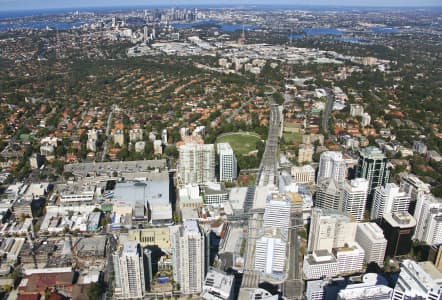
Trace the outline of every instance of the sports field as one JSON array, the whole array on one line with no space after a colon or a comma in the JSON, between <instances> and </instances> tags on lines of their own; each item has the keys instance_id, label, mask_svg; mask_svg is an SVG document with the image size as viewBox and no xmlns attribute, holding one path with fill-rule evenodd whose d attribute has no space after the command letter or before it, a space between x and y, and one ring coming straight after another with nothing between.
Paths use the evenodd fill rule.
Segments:
<instances>
[{"instance_id":1,"label":"sports field","mask_svg":"<svg viewBox=\"0 0 442 300\"><path fill-rule=\"evenodd\" d=\"M252 133L248 134L247 132L241 133L231 133L220 136L216 141L216 144L221 143L229 143L237 156L240 155L246 155L250 152L256 149L256 144L260 139L257 134Z\"/></svg>"}]
</instances>

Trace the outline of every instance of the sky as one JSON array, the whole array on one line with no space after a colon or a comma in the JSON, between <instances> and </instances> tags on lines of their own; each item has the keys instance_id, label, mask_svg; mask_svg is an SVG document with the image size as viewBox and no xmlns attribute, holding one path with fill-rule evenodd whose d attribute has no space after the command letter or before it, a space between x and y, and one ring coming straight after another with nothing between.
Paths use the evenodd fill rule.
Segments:
<instances>
[{"instance_id":1,"label":"sky","mask_svg":"<svg viewBox=\"0 0 442 300\"><path fill-rule=\"evenodd\" d=\"M102 7L133 6L181 6L204 5L212 5L216 6L225 5L313 5L342 6L381 6L386 7L395 6L399 7L412 6L442 6L442 0L349 0L275 0L271 1L267 0L226 0L222 1L216 0L123 0L33 0L0 0L0 11L17 10L15 11L38 9L69 8Z\"/></svg>"}]
</instances>

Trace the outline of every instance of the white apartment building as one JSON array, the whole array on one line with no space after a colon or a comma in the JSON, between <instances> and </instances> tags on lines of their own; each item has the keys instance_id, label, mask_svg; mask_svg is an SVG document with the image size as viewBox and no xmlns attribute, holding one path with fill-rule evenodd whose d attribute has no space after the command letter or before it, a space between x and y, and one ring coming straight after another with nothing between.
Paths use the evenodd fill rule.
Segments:
<instances>
[{"instance_id":1,"label":"white apartment building","mask_svg":"<svg viewBox=\"0 0 442 300\"><path fill-rule=\"evenodd\" d=\"M347 243L353 242L356 234L357 223L356 223L355 219L346 213L340 212L336 210L313 208L312 213L308 245L308 251L311 252L318 250L325 250L332 251L333 248L342 247Z\"/></svg>"},{"instance_id":2,"label":"white apartment building","mask_svg":"<svg viewBox=\"0 0 442 300\"><path fill-rule=\"evenodd\" d=\"M358 222L363 220L366 203L369 189L369 181L365 179L361 178L357 178L350 181L345 182L342 186L340 197L341 197L341 210L350 213Z\"/></svg>"},{"instance_id":3,"label":"white apartment building","mask_svg":"<svg viewBox=\"0 0 442 300\"><path fill-rule=\"evenodd\" d=\"M393 183L388 183L384 186L379 186L375 188L371 211L371 219L373 220L382 219L383 214L387 213L398 212L407 212L410 204L411 199L409 195L405 192L400 190L400 187Z\"/></svg>"},{"instance_id":4,"label":"white apartment building","mask_svg":"<svg viewBox=\"0 0 442 300\"><path fill-rule=\"evenodd\" d=\"M316 187L315 206L320 208L327 209L333 209L337 210L341 208L340 199L340 186L338 182L334 178L330 177L331 178L325 178L320 181Z\"/></svg>"},{"instance_id":5,"label":"white apartment building","mask_svg":"<svg viewBox=\"0 0 442 300\"><path fill-rule=\"evenodd\" d=\"M326 278L331 278L336 276L339 274L338 269L338 263L335 257L327 250L318 250L310 254L304 256L303 265L303 275L304 279L309 280L319 279Z\"/></svg>"},{"instance_id":6,"label":"white apartment building","mask_svg":"<svg viewBox=\"0 0 442 300\"><path fill-rule=\"evenodd\" d=\"M342 156L342 152L332 151L326 151L321 154L320 159L318 170L317 183L321 182L321 179L328 178L333 178L339 183L343 183L346 177L347 170L346 163Z\"/></svg>"},{"instance_id":7,"label":"white apartment building","mask_svg":"<svg viewBox=\"0 0 442 300\"><path fill-rule=\"evenodd\" d=\"M306 165L302 166L293 166L291 170L291 174L295 182L299 184L313 184L315 179L315 169L310 165Z\"/></svg>"},{"instance_id":8,"label":"white apartment building","mask_svg":"<svg viewBox=\"0 0 442 300\"><path fill-rule=\"evenodd\" d=\"M442 275L440 271L436 269L431 262L422 262L418 263L412 260L407 259L401 262L401 269L398 280L394 289L394 293L393 300L423 299L436 300L442 298Z\"/></svg>"},{"instance_id":9,"label":"white apartment building","mask_svg":"<svg viewBox=\"0 0 442 300\"><path fill-rule=\"evenodd\" d=\"M130 142L135 143L135 142L143 140L143 130L139 128L137 128L129 130L129 138Z\"/></svg>"},{"instance_id":10,"label":"white apartment building","mask_svg":"<svg viewBox=\"0 0 442 300\"><path fill-rule=\"evenodd\" d=\"M282 237L270 235L265 235L256 240L255 265L255 269L265 274L274 275L278 276L283 274L285 269L286 261L286 251L287 245L286 241Z\"/></svg>"},{"instance_id":11,"label":"white apartment building","mask_svg":"<svg viewBox=\"0 0 442 300\"><path fill-rule=\"evenodd\" d=\"M145 282L144 265L143 254L140 245L135 241L126 241L123 245L113 256L115 279L115 297L118 299L142 299L145 293Z\"/></svg>"},{"instance_id":12,"label":"white apartment building","mask_svg":"<svg viewBox=\"0 0 442 300\"><path fill-rule=\"evenodd\" d=\"M368 127L366 126L370 125L371 121L371 117L368 113L364 112L362 115L362 119L361 124L363 127Z\"/></svg>"},{"instance_id":13,"label":"white apartment building","mask_svg":"<svg viewBox=\"0 0 442 300\"><path fill-rule=\"evenodd\" d=\"M363 276L363 282L361 283L352 284L348 285L343 289L338 292L337 299L340 300L391 300L393 295L393 289L383 284L382 283L382 279L379 279L377 274L368 273Z\"/></svg>"},{"instance_id":14,"label":"white apartment building","mask_svg":"<svg viewBox=\"0 0 442 300\"><path fill-rule=\"evenodd\" d=\"M413 238L426 243L430 245L442 244L442 199L436 198L430 194L419 194L414 215L417 223L415 233Z\"/></svg>"},{"instance_id":15,"label":"white apartment building","mask_svg":"<svg viewBox=\"0 0 442 300\"><path fill-rule=\"evenodd\" d=\"M387 246L387 241L384 236L382 229L375 223L358 223L355 240L365 251L365 262L368 264L372 262L376 262L378 266L383 267L384 263L385 254Z\"/></svg>"},{"instance_id":16,"label":"white apartment building","mask_svg":"<svg viewBox=\"0 0 442 300\"><path fill-rule=\"evenodd\" d=\"M411 197L411 201L417 201L418 195L419 194L427 194L431 193L430 185L425 183L416 176L417 175L411 174L406 174L408 175L402 177L400 181L400 188L404 191Z\"/></svg>"},{"instance_id":17,"label":"white apartment building","mask_svg":"<svg viewBox=\"0 0 442 300\"><path fill-rule=\"evenodd\" d=\"M236 180L237 176L237 161L234 153L229 143L218 143L217 146L217 151L219 159L219 177L220 181L226 181L230 182Z\"/></svg>"},{"instance_id":18,"label":"white apartment building","mask_svg":"<svg viewBox=\"0 0 442 300\"><path fill-rule=\"evenodd\" d=\"M209 300L229 300L233 299L233 291L234 275L228 275L216 269L212 269L208 271L208 272L204 281L203 291L200 296L200 299Z\"/></svg>"},{"instance_id":19,"label":"white apartment building","mask_svg":"<svg viewBox=\"0 0 442 300\"><path fill-rule=\"evenodd\" d=\"M291 206L290 199L284 194L276 192L271 192L267 198L265 207L264 218L264 227L269 228L288 229L290 225L290 218Z\"/></svg>"},{"instance_id":20,"label":"white apartment building","mask_svg":"<svg viewBox=\"0 0 442 300\"><path fill-rule=\"evenodd\" d=\"M362 105L358 104L350 104L350 114L352 117L361 116L363 115L364 111L364 109Z\"/></svg>"},{"instance_id":21,"label":"white apartment building","mask_svg":"<svg viewBox=\"0 0 442 300\"><path fill-rule=\"evenodd\" d=\"M174 269L176 272L176 278L181 287L181 292L186 295L198 293L202 292L203 283L205 275L205 237L198 224L195 220L185 220L182 226L175 232L175 236L171 239L174 244L173 248L174 262Z\"/></svg>"},{"instance_id":22,"label":"white apartment building","mask_svg":"<svg viewBox=\"0 0 442 300\"><path fill-rule=\"evenodd\" d=\"M202 144L188 143L179 147L179 164L177 173L181 184L191 184L193 183L203 185L209 182L215 182L215 150L213 144Z\"/></svg>"},{"instance_id":23,"label":"white apartment building","mask_svg":"<svg viewBox=\"0 0 442 300\"><path fill-rule=\"evenodd\" d=\"M343 247L335 248L332 251L337 261L338 265L338 273L341 275L348 275L359 272L363 271L363 266L364 262L365 252L359 244L355 242L351 242Z\"/></svg>"}]
</instances>

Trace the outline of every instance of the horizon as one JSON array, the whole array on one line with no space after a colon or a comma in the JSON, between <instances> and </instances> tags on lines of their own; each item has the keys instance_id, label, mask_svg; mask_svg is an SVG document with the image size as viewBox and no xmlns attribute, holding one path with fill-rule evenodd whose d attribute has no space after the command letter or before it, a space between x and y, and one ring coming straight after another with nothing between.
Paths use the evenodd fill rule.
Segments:
<instances>
[{"instance_id":1,"label":"horizon","mask_svg":"<svg viewBox=\"0 0 442 300\"><path fill-rule=\"evenodd\" d=\"M178 7L193 8L203 7L207 8L250 7L261 7L270 8L291 7L318 8L322 7L327 8L382 8L386 9L391 8L395 9L406 8L442 8L442 3L432 0L428 0L418 3L414 0L404 1L398 1L394 0L386 1L373 0L363 3L351 3L347 0L340 0L324 3L323 0L313 0L310 4L300 3L295 3L287 1L277 1L270 5L258 0L252 1L238 1L232 2L228 0L224 4L208 3L200 0L194 1L170 1L163 1L154 1L148 4L135 0L129 1L123 5L118 1L113 0L109 1L102 0L88 1L81 0L79 1L65 1L61 4L57 1L46 1L46 4L36 3L31 0L19 0L15 1L7 0L0 0L0 12L20 12L54 10L76 10L99 9L134 9L163 8Z\"/></svg>"}]
</instances>

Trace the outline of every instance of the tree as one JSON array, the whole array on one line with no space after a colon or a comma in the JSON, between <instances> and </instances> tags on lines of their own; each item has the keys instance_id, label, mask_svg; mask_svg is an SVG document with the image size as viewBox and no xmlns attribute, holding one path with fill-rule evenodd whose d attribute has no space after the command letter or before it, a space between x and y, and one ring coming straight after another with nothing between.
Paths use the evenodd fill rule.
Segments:
<instances>
[{"instance_id":1,"label":"tree","mask_svg":"<svg viewBox=\"0 0 442 300\"><path fill-rule=\"evenodd\" d=\"M105 288L104 284L100 281L96 282L91 284L90 285L87 292L89 299L100 299L102 294L105 292Z\"/></svg>"}]
</instances>

